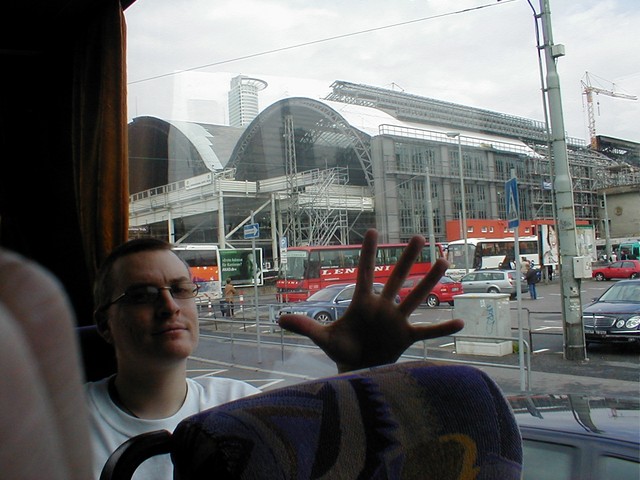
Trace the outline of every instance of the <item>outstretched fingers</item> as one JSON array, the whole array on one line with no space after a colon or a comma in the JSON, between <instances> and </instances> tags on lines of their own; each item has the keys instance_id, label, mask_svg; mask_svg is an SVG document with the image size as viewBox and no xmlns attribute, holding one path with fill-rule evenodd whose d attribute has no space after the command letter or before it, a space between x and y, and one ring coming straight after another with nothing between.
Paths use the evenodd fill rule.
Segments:
<instances>
[{"instance_id":1,"label":"outstretched fingers","mask_svg":"<svg viewBox=\"0 0 640 480\"><path fill-rule=\"evenodd\" d=\"M422 250L425 244L425 238L417 234L411 238L408 244L403 251L390 276L386 283L382 293L383 297L393 301L401 288L411 269Z\"/></svg>"},{"instance_id":2,"label":"outstretched fingers","mask_svg":"<svg viewBox=\"0 0 640 480\"><path fill-rule=\"evenodd\" d=\"M464 321L460 319L454 319L431 325L413 325L412 330L413 342L447 336L457 333L464 327Z\"/></svg>"},{"instance_id":3,"label":"outstretched fingers","mask_svg":"<svg viewBox=\"0 0 640 480\"><path fill-rule=\"evenodd\" d=\"M399 306L399 308L403 314L407 316L411 314L416 308L422 304L427 296L445 273L449 265L444 259L438 259L432 266L432 267L428 273L413 289Z\"/></svg>"},{"instance_id":4,"label":"outstretched fingers","mask_svg":"<svg viewBox=\"0 0 640 480\"><path fill-rule=\"evenodd\" d=\"M374 229L370 229L366 231L361 248L357 274L357 280L354 292L354 298L360 298L372 291L376 254L377 250L378 232Z\"/></svg>"}]
</instances>

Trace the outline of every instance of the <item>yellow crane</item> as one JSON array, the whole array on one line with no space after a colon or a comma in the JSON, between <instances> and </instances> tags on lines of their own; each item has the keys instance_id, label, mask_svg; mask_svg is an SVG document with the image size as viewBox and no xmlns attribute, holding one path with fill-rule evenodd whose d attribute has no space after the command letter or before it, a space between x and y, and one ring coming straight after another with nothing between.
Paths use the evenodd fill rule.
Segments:
<instances>
[{"instance_id":1,"label":"yellow crane","mask_svg":"<svg viewBox=\"0 0 640 480\"><path fill-rule=\"evenodd\" d=\"M581 82L583 89L583 93L586 97L590 139L590 145L593 150L598 150L598 143L596 134L594 108L593 105L593 94L601 94L613 97L633 100L637 100L637 96L618 92L594 86L591 83L589 72L586 72ZM614 90L616 85L612 84Z\"/></svg>"}]
</instances>

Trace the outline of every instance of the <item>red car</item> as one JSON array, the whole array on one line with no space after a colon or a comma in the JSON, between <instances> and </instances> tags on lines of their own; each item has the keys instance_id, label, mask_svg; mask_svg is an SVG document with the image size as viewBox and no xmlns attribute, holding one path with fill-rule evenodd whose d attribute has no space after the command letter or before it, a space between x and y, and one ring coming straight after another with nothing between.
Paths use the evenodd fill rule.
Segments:
<instances>
[{"instance_id":1,"label":"red car","mask_svg":"<svg viewBox=\"0 0 640 480\"><path fill-rule=\"evenodd\" d=\"M613 278L624 279L629 279L640 278L640 260L620 260L622 261L617 261L603 267L594 268L592 271L592 277L598 281L609 280Z\"/></svg>"},{"instance_id":2,"label":"red car","mask_svg":"<svg viewBox=\"0 0 640 480\"><path fill-rule=\"evenodd\" d=\"M426 304L431 308L438 306L441 303L446 302L453 306L454 303L454 296L464 293L461 283L454 280L447 276L443 276L426 298ZM423 277L408 277L405 281L398 294L402 301Z\"/></svg>"}]
</instances>

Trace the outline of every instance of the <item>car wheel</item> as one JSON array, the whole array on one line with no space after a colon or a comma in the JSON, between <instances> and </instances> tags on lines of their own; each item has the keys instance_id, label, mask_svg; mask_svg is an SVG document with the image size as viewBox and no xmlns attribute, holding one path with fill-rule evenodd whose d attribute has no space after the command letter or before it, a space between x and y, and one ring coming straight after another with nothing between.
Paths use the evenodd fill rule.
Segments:
<instances>
[{"instance_id":1,"label":"car wheel","mask_svg":"<svg viewBox=\"0 0 640 480\"><path fill-rule=\"evenodd\" d=\"M634 279L639 278L639 274L637 273L632 273L630 277L632 279Z\"/></svg>"},{"instance_id":2,"label":"car wheel","mask_svg":"<svg viewBox=\"0 0 640 480\"><path fill-rule=\"evenodd\" d=\"M431 308L433 308L439 305L440 304L439 300L437 296L433 294L431 294L427 297L426 301L427 305Z\"/></svg>"},{"instance_id":3,"label":"car wheel","mask_svg":"<svg viewBox=\"0 0 640 480\"><path fill-rule=\"evenodd\" d=\"M605 280L605 278L603 274L599 272L595 275L596 282L597 281L601 281Z\"/></svg>"},{"instance_id":4,"label":"car wheel","mask_svg":"<svg viewBox=\"0 0 640 480\"><path fill-rule=\"evenodd\" d=\"M318 312L314 317L315 320L321 323L328 323L333 321L333 319L329 313L327 312Z\"/></svg>"},{"instance_id":5,"label":"car wheel","mask_svg":"<svg viewBox=\"0 0 640 480\"><path fill-rule=\"evenodd\" d=\"M495 287L490 287L487 292L490 293L499 293L499 289Z\"/></svg>"},{"instance_id":6,"label":"car wheel","mask_svg":"<svg viewBox=\"0 0 640 480\"><path fill-rule=\"evenodd\" d=\"M451 306L454 306L454 301L450 301L447 303Z\"/></svg>"}]
</instances>

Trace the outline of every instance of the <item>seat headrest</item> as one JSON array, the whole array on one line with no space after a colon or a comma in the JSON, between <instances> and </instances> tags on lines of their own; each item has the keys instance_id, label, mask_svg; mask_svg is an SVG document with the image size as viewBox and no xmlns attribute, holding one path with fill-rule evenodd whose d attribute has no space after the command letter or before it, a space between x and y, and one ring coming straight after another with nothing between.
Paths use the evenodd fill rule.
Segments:
<instances>
[{"instance_id":1,"label":"seat headrest","mask_svg":"<svg viewBox=\"0 0 640 480\"><path fill-rule=\"evenodd\" d=\"M420 362L409 362L375 368L304 383L244 398L197 414L182 421L173 434L171 454L177 478L188 479L221 474L225 478L269 478L292 479L329 478L410 478L432 479L455 478L520 479L522 461L521 438L510 406L495 383L480 370L467 366L436 366Z\"/></svg>"}]
</instances>

